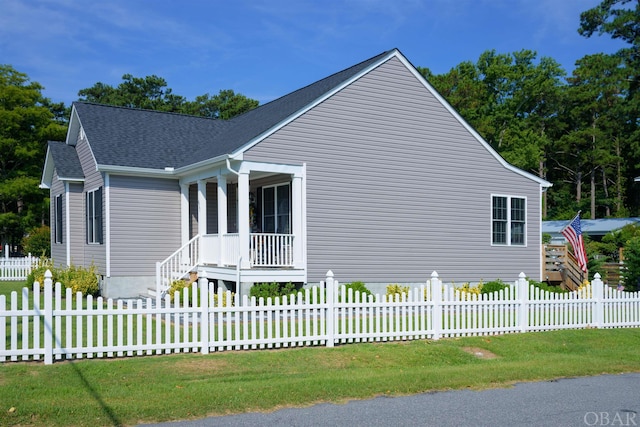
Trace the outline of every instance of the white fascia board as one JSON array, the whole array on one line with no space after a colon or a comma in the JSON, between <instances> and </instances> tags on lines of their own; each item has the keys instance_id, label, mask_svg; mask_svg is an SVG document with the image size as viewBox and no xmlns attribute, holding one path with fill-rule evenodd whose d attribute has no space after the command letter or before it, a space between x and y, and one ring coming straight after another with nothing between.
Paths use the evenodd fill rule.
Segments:
<instances>
[{"instance_id":1,"label":"white fascia board","mask_svg":"<svg viewBox=\"0 0 640 427\"><path fill-rule=\"evenodd\" d=\"M100 172L124 175L144 177L176 178L176 174L175 171L171 169L167 170L135 167L126 166L104 165L97 165L96 170Z\"/></svg>"},{"instance_id":2,"label":"white fascia board","mask_svg":"<svg viewBox=\"0 0 640 427\"><path fill-rule=\"evenodd\" d=\"M235 158L238 155L248 150L266 138L304 114L324 101L359 79L393 57L399 55L398 49L395 49L366 68L362 70L351 78L333 89L295 113L251 140L230 155Z\"/></svg>"},{"instance_id":3,"label":"white fascia board","mask_svg":"<svg viewBox=\"0 0 640 427\"><path fill-rule=\"evenodd\" d=\"M41 182L38 188L46 189L50 189L53 179L54 166L54 162L49 148L47 148L47 151L44 164L42 177L41 178Z\"/></svg>"},{"instance_id":4,"label":"white fascia board","mask_svg":"<svg viewBox=\"0 0 640 427\"><path fill-rule=\"evenodd\" d=\"M240 173L250 173L251 171L264 172L274 173L289 174L295 176L302 176L304 168L304 165L290 165L284 164L264 163L260 162L244 161L241 165L238 171Z\"/></svg>"},{"instance_id":5,"label":"white fascia board","mask_svg":"<svg viewBox=\"0 0 640 427\"><path fill-rule=\"evenodd\" d=\"M489 143L485 141L483 137L472 127L460 115L417 70L403 55L398 52L396 56L414 75L432 95L436 98L477 141L481 143L488 152L501 164L507 169L538 183L544 188L552 187L551 183L535 175L518 168L509 163L493 149Z\"/></svg>"},{"instance_id":6,"label":"white fascia board","mask_svg":"<svg viewBox=\"0 0 640 427\"><path fill-rule=\"evenodd\" d=\"M192 174L197 174L203 171L209 170L216 169L224 165L226 160L231 157L227 154L208 159L179 168L175 170L175 174L181 177L188 176Z\"/></svg>"},{"instance_id":7,"label":"white fascia board","mask_svg":"<svg viewBox=\"0 0 640 427\"><path fill-rule=\"evenodd\" d=\"M75 105L73 104L72 109L70 116L69 126L65 141L66 144L75 146L77 142L77 136L81 126Z\"/></svg>"}]
</instances>

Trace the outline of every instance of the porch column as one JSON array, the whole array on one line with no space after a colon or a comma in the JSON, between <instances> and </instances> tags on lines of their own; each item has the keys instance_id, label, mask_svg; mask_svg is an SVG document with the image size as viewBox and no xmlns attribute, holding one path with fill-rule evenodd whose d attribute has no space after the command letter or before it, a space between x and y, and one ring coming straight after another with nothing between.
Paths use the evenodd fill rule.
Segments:
<instances>
[{"instance_id":1,"label":"porch column","mask_svg":"<svg viewBox=\"0 0 640 427\"><path fill-rule=\"evenodd\" d=\"M227 181L226 176L220 174L217 178L217 205L218 213L217 217L218 221L218 231L219 253L219 258L217 262L219 266L223 266L224 252L225 248L224 241L224 237L227 233Z\"/></svg>"},{"instance_id":2,"label":"porch column","mask_svg":"<svg viewBox=\"0 0 640 427\"><path fill-rule=\"evenodd\" d=\"M206 186L206 180L198 180L198 233L202 236L207 234L207 209Z\"/></svg>"},{"instance_id":3,"label":"porch column","mask_svg":"<svg viewBox=\"0 0 640 427\"><path fill-rule=\"evenodd\" d=\"M240 268L246 269L250 267L250 259L249 254L250 250L249 239L250 241L249 218L249 172L242 172L238 174L238 231L240 255L242 258Z\"/></svg>"},{"instance_id":4,"label":"porch column","mask_svg":"<svg viewBox=\"0 0 640 427\"><path fill-rule=\"evenodd\" d=\"M189 227L189 184L180 184L181 196L181 222L180 220L181 228L181 246L185 244L190 240Z\"/></svg>"},{"instance_id":5,"label":"porch column","mask_svg":"<svg viewBox=\"0 0 640 427\"><path fill-rule=\"evenodd\" d=\"M303 180L301 175L294 175L292 181L292 231L294 236L293 243L293 254L294 268L304 268L303 251L303 217L304 213L303 204Z\"/></svg>"}]
</instances>

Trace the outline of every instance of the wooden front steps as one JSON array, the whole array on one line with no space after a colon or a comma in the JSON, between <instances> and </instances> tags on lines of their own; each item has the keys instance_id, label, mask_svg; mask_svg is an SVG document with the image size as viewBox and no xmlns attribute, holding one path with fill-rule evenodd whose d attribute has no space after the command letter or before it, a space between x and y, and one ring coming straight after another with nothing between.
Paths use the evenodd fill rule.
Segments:
<instances>
[{"instance_id":1,"label":"wooden front steps","mask_svg":"<svg viewBox=\"0 0 640 427\"><path fill-rule=\"evenodd\" d=\"M576 290L581 286L584 280L588 277L587 273L582 271L579 266L575 257L568 250L567 246L563 245L543 245L543 254L545 266L544 281L551 285L558 286L564 289L571 290Z\"/></svg>"}]
</instances>

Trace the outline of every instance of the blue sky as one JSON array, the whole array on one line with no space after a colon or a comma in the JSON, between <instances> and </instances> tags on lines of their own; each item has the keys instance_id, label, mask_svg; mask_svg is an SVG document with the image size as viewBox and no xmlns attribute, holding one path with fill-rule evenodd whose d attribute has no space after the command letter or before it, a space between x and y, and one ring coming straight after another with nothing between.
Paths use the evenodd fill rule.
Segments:
<instances>
[{"instance_id":1,"label":"blue sky","mask_svg":"<svg viewBox=\"0 0 640 427\"><path fill-rule=\"evenodd\" d=\"M250 0L217 1L211 0L0 0L0 64L8 64L44 86L44 95L56 102L68 104L78 99L77 91L100 82L116 86L125 72L140 77L154 74L164 78L173 92L190 100L205 93L216 94L222 89L230 89L264 103L392 48L398 48L416 66L428 67L436 74L444 73L463 61L476 61L481 53L492 48L503 54L528 49L555 59L570 74L576 61L587 54L614 52L625 45L606 36L585 38L577 33L580 13L598 4L601 0L320 0L316 1Z\"/></svg>"}]
</instances>

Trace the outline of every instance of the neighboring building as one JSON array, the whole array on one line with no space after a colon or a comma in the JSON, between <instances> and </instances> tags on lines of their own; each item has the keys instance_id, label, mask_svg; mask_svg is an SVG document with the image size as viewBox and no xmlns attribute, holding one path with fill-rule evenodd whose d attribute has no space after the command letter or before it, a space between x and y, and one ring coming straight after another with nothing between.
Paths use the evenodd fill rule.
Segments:
<instances>
[{"instance_id":1,"label":"neighboring building","mask_svg":"<svg viewBox=\"0 0 640 427\"><path fill-rule=\"evenodd\" d=\"M627 225L640 225L640 218L604 218L602 219L581 219L581 228L583 233L590 238L596 240L601 240L603 236L613 231L618 230ZM551 244L565 244L567 241L560 231L572 220L564 220L542 221L542 233L551 235Z\"/></svg>"},{"instance_id":2,"label":"neighboring building","mask_svg":"<svg viewBox=\"0 0 640 427\"><path fill-rule=\"evenodd\" d=\"M181 275L194 270L225 283L241 282L240 293L246 293L250 283L278 281L318 283L330 269L341 282L358 281L373 284L425 282L435 270L444 281L515 280L521 271L538 281L542 276L541 235L541 193L552 184L508 164L446 102L397 49L383 53L227 121L77 102L73 105L66 142L50 142L41 184L51 192L52 255L57 264L95 265L100 273L104 296L134 296L157 284L163 288L178 269Z\"/></svg>"}]
</instances>

